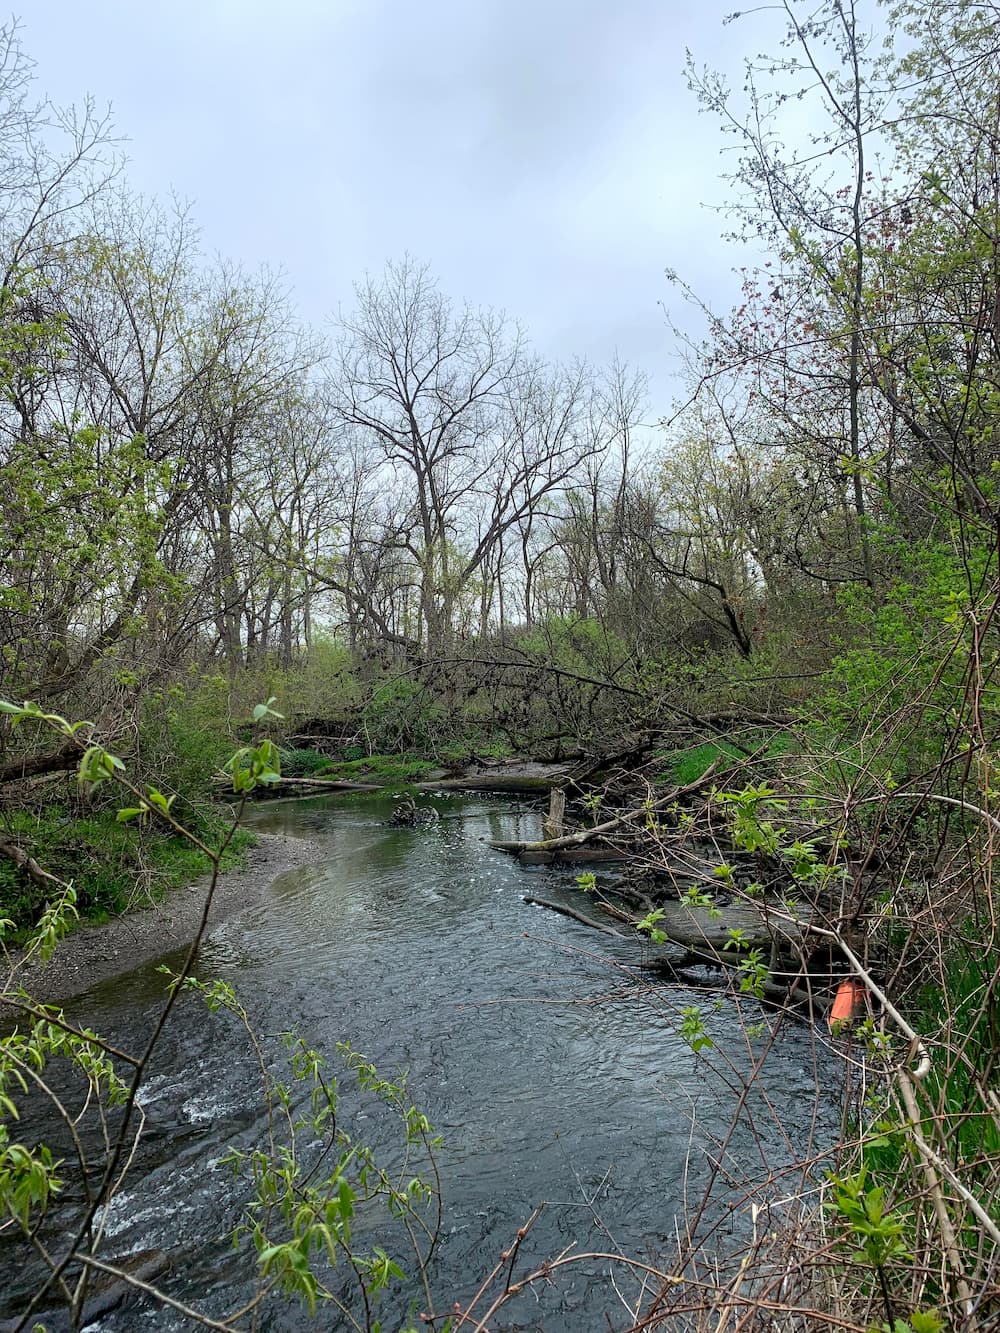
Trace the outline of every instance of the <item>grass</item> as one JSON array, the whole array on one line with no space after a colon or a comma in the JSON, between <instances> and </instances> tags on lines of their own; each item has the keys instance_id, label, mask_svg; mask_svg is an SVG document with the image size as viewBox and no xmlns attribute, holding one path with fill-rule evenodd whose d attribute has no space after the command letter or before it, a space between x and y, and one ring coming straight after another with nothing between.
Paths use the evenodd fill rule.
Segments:
<instances>
[{"instance_id":1,"label":"grass","mask_svg":"<svg viewBox=\"0 0 1000 1333\"><path fill-rule=\"evenodd\" d=\"M781 731L762 733L741 737L740 748L723 738L683 749L661 752L656 757L666 761L665 767L657 776L657 780L671 785L684 786L698 780L717 759L739 761L746 758L746 750L755 752L758 758L766 760L778 758L790 752L794 744L791 734ZM720 774L730 766L724 761L720 766Z\"/></svg>"},{"instance_id":2,"label":"grass","mask_svg":"<svg viewBox=\"0 0 1000 1333\"><path fill-rule=\"evenodd\" d=\"M698 780L720 755L728 758L737 759L741 757L740 752L727 741L707 742L691 748L664 753L656 756L667 761L666 766L657 776L657 780L675 786L684 786Z\"/></svg>"},{"instance_id":3,"label":"grass","mask_svg":"<svg viewBox=\"0 0 1000 1333\"><path fill-rule=\"evenodd\" d=\"M187 841L153 826L117 822L115 808L79 812L59 805L37 810L7 811L0 836L27 851L46 871L74 884L81 920L97 923L144 903L159 901L167 891L191 883L209 870L205 857ZM51 895L10 861L0 858L0 916L13 921L12 940L23 943ZM192 812L191 829L211 845L220 840L228 823L215 811L200 809ZM222 860L223 869L240 864L254 839L250 832L238 829Z\"/></svg>"},{"instance_id":4,"label":"grass","mask_svg":"<svg viewBox=\"0 0 1000 1333\"><path fill-rule=\"evenodd\" d=\"M322 777L330 780L372 783L391 788L418 781L434 767L433 761L423 758L416 758L409 755L359 755L348 750L348 758L337 760L310 750L297 749L281 751L282 773L286 776Z\"/></svg>"},{"instance_id":5,"label":"grass","mask_svg":"<svg viewBox=\"0 0 1000 1333\"><path fill-rule=\"evenodd\" d=\"M330 767L333 762L330 757L312 749L281 747L280 752L281 771L283 776L299 778L303 777L328 776Z\"/></svg>"}]
</instances>

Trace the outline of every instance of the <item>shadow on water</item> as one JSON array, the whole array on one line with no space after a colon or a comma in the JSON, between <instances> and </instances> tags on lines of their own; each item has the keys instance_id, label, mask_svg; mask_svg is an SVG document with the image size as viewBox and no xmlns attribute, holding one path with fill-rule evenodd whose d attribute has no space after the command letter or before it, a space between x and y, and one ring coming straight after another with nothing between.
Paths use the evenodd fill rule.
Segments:
<instances>
[{"instance_id":1,"label":"shadow on water","mask_svg":"<svg viewBox=\"0 0 1000 1333\"><path fill-rule=\"evenodd\" d=\"M345 1038L389 1075L408 1069L413 1096L445 1141L439 1158L445 1204L444 1236L432 1272L439 1309L470 1295L536 1205L547 1203L524 1248L528 1264L572 1246L654 1257L672 1246L677 1217L707 1178L709 1153L729 1125L732 1094L678 1035L679 1012L693 997L678 986L651 986L631 970L640 954L633 940L618 941L522 901L527 891L551 897L572 890L572 873L548 868L525 872L483 846L484 838L534 836L538 817L510 802L484 798L439 800L440 822L423 829L386 827L392 803L368 797L336 797L260 808L251 821L265 831L310 835L322 848L316 864L278 876L266 901L215 927L200 952L199 975L231 981L270 1045L291 1026L328 1055ZM234 1021L186 1002L165 1033L141 1097L148 1123L136 1167L108 1216L108 1256L163 1249L173 1266L160 1280L170 1293L220 1316L253 1294L252 1262L225 1246L242 1210L242 1188L227 1172L209 1169L231 1144L253 1146L263 1129L250 1043ZM784 1134L804 1149L818 1095L815 1052L808 1033L789 1028L780 1038L767 1084L782 1117L732 1139L725 1168L738 1180L760 1177L790 1154ZM628 1323L602 1262L590 1261L507 1312L493 1327L544 1328L550 1333ZM74 1017L125 1043L149 1028L161 1002L164 980L151 965L85 993L70 1005ZM341 1077L356 1134L391 1154L397 1131L372 1104L350 1096ZM747 1063L729 1002L716 1009L708 1001L705 1021L717 1049ZM141 1314L127 1303L98 1324L104 1330L187 1327L175 1314ZM275 1304L260 1326L277 1330L309 1327L304 1309ZM11 1316L33 1280L26 1271L0 1304L0 1316ZM402 1315L414 1291L400 1293ZM385 1244L380 1233L360 1243Z\"/></svg>"}]
</instances>

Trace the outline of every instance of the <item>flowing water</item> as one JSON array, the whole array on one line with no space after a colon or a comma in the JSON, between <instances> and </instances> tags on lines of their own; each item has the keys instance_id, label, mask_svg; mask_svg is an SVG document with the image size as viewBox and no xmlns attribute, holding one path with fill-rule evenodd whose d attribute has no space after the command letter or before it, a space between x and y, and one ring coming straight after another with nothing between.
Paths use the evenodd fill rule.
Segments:
<instances>
[{"instance_id":1,"label":"flowing water","mask_svg":"<svg viewBox=\"0 0 1000 1333\"><path fill-rule=\"evenodd\" d=\"M246 1004L270 1054L292 1025L336 1064L335 1043L346 1038L388 1077L407 1069L411 1094L439 1134L445 1221L430 1278L438 1310L469 1298L536 1207L546 1205L523 1243L518 1272L572 1247L654 1258L672 1249L679 1218L697 1197L729 1126L734 1100L724 1062L745 1069L749 1056L731 1004L646 978L637 941L615 939L523 901L524 894L577 901L572 872L547 868L525 871L483 845L486 838L537 837L538 815L505 798L437 800L441 821L419 829L387 827L391 803L378 797L337 797L260 807L251 821L264 831L309 835L320 847L317 863L279 876L265 901L213 928L199 956L198 976L230 981ZM230 1017L209 1014L194 1000L185 1002L166 1031L142 1098L148 1124L137 1163L107 1216L107 1258L153 1249L169 1254L172 1269L158 1280L177 1298L221 1316L253 1296L253 1261L225 1243L241 1215L245 1187L214 1165L229 1145L251 1146L260 1140L263 1121L249 1044ZM809 1031L785 1023L773 1047L763 1080L725 1152L725 1168L736 1184L759 1179L808 1145L824 1079ZM546 1333L629 1326L606 1261L591 1258L537 1287L491 1320L490 1328L546 1329ZM74 1017L133 1047L162 1002L163 979L151 965L92 990L67 1006ZM339 1071L351 1131L392 1155L395 1130L379 1107L353 1093L350 1074ZM131 1298L92 1326L106 1331L189 1327L176 1313L148 1311ZM700 1001L714 1048L696 1056L679 1034L682 1009ZM413 1282L388 1294L386 1329L427 1303ZM276 1302L265 1307L262 1329L309 1328L304 1307ZM361 1216L356 1237L361 1249L397 1240L377 1216ZM15 1314L32 1277L11 1275L0 1316ZM619 1270L617 1281L626 1300L639 1300L638 1283ZM348 1327L327 1310L317 1328ZM778 1116L767 1114L762 1093L772 1098Z\"/></svg>"}]
</instances>

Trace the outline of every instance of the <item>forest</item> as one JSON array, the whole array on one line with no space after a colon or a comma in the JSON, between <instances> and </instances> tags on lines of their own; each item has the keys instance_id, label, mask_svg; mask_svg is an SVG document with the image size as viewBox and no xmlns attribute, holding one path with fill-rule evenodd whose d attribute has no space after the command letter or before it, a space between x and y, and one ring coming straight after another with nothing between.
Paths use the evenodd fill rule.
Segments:
<instances>
[{"instance_id":1,"label":"forest","mask_svg":"<svg viewBox=\"0 0 1000 1333\"><path fill-rule=\"evenodd\" d=\"M622 852L660 887L625 900L629 927L662 944L676 856L698 853L701 877L679 891L692 907L711 907L718 887L738 906L802 926L792 992L822 963L827 983L863 982L868 1007L851 1040L868 1082L846 1100L839 1155L818 1162L795 1207L721 1272L693 1240L635 1328L990 1329L1000 1313L1000 944L992 872L1000 750L1000 9L988 0L906 0L877 14L852 0L784 1L776 11L774 52L747 59L740 91L688 57L691 102L723 131L732 248L743 290L735 310L711 310L677 272L666 277L703 319L704 336L683 339L684 391L655 425L643 375L624 364L554 363L538 355L517 319L446 295L428 267L406 255L356 282L354 303L324 335L302 325L278 277L205 257L190 210L130 193L113 128L94 108L39 104L15 22L0 30L0 900L10 972L4 990L23 1026L0 1049L0 1226L40 1243L55 1169L14 1117L35 1060L93 1059L92 1042L19 988L18 949L52 948L76 915L100 922L221 864L245 846L216 797L224 780L240 799L289 779L414 787L429 776L522 759L568 765L566 827ZM711 946L728 986L747 999L772 998L774 959L740 932ZM46 1252L55 1279L39 1310L61 1292L76 1321L84 1308L86 1225L70 1256ZM286 1241L268 1237L261 1273L313 1304L319 1290ZM691 1012L685 1033L695 1051L709 1040ZM485 1327L471 1305L451 1327ZM119 1149L101 1187L113 1190Z\"/></svg>"}]
</instances>

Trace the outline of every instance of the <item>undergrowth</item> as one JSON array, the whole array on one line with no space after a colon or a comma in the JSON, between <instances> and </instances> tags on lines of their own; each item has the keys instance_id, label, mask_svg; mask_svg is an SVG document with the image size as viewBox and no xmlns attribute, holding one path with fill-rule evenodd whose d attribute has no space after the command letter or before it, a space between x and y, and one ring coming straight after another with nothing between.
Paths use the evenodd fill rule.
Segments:
<instances>
[{"instance_id":1,"label":"undergrowth","mask_svg":"<svg viewBox=\"0 0 1000 1333\"><path fill-rule=\"evenodd\" d=\"M406 754L398 755L376 754L350 757L341 760L326 760L323 765L315 767L311 775L320 776L340 781L370 782L391 787L421 780L434 766L431 761ZM283 761L283 771L289 772Z\"/></svg>"},{"instance_id":2,"label":"undergrowth","mask_svg":"<svg viewBox=\"0 0 1000 1333\"><path fill-rule=\"evenodd\" d=\"M3 813L2 839L24 849L48 871L75 885L79 916L84 920L96 924L122 912L160 901L166 892L192 882L205 872L204 857L187 841L158 827L117 822L114 809L77 810L65 803L28 810L11 810ZM0 861L0 915L15 924L9 937L19 944L31 933L52 894L7 858ZM254 843L254 834L242 829L235 834L223 857L224 869L241 864L248 848ZM227 825L216 811L197 808L190 822L209 838L218 838Z\"/></svg>"},{"instance_id":3,"label":"undergrowth","mask_svg":"<svg viewBox=\"0 0 1000 1333\"><path fill-rule=\"evenodd\" d=\"M742 733L739 746L724 738L708 741L686 748L658 752L657 758L664 761L664 767L657 776L657 780L673 786L683 786L697 781L718 758L724 760L719 770L724 773L731 765L727 760L736 763L746 759L749 751L764 760L776 759L791 753L795 744L793 737L783 730L770 733Z\"/></svg>"}]
</instances>

